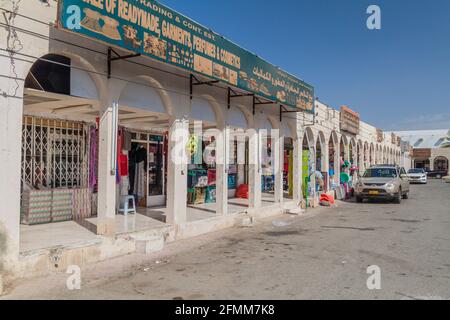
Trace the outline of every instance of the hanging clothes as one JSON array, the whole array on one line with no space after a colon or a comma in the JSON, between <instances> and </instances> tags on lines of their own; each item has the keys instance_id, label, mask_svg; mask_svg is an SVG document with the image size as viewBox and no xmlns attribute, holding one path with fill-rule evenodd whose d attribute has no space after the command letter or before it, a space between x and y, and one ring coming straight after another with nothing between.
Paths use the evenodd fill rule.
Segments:
<instances>
[{"instance_id":1,"label":"hanging clothes","mask_svg":"<svg viewBox=\"0 0 450 320\"><path fill-rule=\"evenodd\" d=\"M137 163L137 164L135 172L134 187L134 192L138 197L139 201L145 197L145 173L144 162Z\"/></svg>"},{"instance_id":2,"label":"hanging clothes","mask_svg":"<svg viewBox=\"0 0 450 320\"><path fill-rule=\"evenodd\" d=\"M145 196L145 185L146 181L145 178L147 167L147 150L140 145L135 145L133 149L130 153L129 160L129 173L130 193L138 196L139 199L143 199Z\"/></svg>"}]
</instances>

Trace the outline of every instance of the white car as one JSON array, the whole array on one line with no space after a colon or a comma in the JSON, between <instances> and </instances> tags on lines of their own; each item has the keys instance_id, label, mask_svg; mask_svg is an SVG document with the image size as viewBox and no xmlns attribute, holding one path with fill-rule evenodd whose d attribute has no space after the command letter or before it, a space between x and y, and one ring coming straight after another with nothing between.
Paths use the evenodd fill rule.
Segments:
<instances>
[{"instance_id":1,"label":"white car","mask_svg":"<svg viewBox=\"0 0 450 320\"><path fill-rule=\"evenodd\" d=\"M420 168L415 168L417 169L410 169L407 174L410 181L410 183L415 183L426 184L428 183L428 179L427 174L425 170Z\"/></svg>"}]
</instances>

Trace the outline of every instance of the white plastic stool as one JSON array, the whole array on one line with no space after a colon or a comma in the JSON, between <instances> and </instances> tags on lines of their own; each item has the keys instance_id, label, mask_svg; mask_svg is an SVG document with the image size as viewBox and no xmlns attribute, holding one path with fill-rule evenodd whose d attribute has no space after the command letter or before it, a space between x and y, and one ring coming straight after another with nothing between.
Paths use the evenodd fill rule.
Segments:
<instances>
[{"instance_id":1,"label":"white plastic stool","mask_svg":"<svg viewBox=\"0 0 450 320\"><path fill-rule=\"evenodd\" d=\"M133 196L121 196L120 198L119 213L121 213L124 215L132 214L136 214L135 197ZM132 205L130 206L130 201Z\"/></svg>"}]
</instances>

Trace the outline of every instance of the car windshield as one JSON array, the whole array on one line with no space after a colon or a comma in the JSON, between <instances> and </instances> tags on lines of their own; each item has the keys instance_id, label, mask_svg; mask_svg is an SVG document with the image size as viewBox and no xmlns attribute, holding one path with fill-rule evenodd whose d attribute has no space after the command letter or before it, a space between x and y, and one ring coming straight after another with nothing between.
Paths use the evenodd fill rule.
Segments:
<instances>
[{"instance_id":1,"label":"car windshield","mask_svg":"<svg viewBox=\"0 0 450 320\"><path fill-rule=\"evenodd\" d=\"M393 178L397 177L397 170L392 168L374 168L366 170L363 177L368 178Z\"/></svg>"},{"instance_id":2,"label":"car windshield","mask_svg":"<svg viewBox=\"0 0 450 320\"><path fill-rule=\"evenodd\" d=\"M411 174L424 173L424 170L422 169L411 169L407 172Z\"/></svg>"}]
</instances>

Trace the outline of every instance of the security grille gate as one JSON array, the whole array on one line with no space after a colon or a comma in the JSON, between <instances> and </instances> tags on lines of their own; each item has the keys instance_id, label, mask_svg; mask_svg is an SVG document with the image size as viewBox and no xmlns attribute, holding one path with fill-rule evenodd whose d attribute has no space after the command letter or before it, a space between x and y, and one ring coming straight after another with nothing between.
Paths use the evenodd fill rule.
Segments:
<instances>
[{"instance_id":1,"label":"security grille gate","mask_svg":"<svg viewBox=\"0 0 450 320\"><path fill-rule=\"evenodd\" d=\"M89 125L79 122L39 118L26 115L23 119L22 144L22 186L32 189L50 188L54 189L59 188L86 188L88 183L89 169Z\"/></svg>"}]
</instances>

